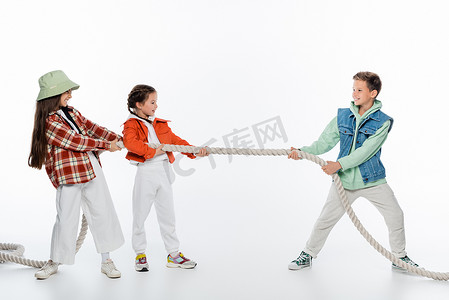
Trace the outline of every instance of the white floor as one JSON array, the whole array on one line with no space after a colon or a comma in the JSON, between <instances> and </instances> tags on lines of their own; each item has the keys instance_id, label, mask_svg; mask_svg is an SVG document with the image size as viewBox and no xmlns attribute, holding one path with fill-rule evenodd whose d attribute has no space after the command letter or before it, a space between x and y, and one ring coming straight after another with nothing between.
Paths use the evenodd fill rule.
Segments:
<instances>
[{"instance_id":1,"label":"white floor","mask_svg":"<svg viewBox=\"0 0 449 300\"><path fill-rule=\"evenodd\" d=\"M34 269L11 264L4 264L0 266L1 289L2 299L43 299L47 300L94 299L274 299L372 299L381 300L447 299L449 292L448 282L440 282L391 271L388 262L365 247L361 247L355 256L334 243L332 250L323 255L311 269L294 272L287 270L286 266L291 256L271 251L264 252L262 248L254 249L254 253L231 253L224 251L195 251L199 264L195 270L168 269L164 265L164 253L156 250L151 259L151 271L144 273L134 272L132 264L132 255L125 255L127 251L117 251L114 257L122 273L122 278L114 280L109 279L99 272L98 256L94 255L92 247L88 246L79 254L77 263L73 266L62 266L59 272L48 280L40 281L33 279Z\"/></svg>"},{"instance_id":2,"label":"white floor","mask_svg":"<svg viewBox=\"0 0 449 300\"><path fill-rule=\"evenodd\" d=\"M111 182L110 187L126 239L125 245L111 254L123 277L112 281L100 272L100 256L96 252L90 233L72 266L61 266L59 272L47 280L39 281L34 278L35 269L10 263L0 264L0 299L66 300L77 299L262 299L312 299L353 300L367 299L380 300L449 299L449 282L441 282L412 275L393 272L390 263L373 249L357 231L345 215L334 229L323 250L310 270L288 271L287 264L297 256L304 245L325 199L330 182L319 169L307 162L297 166L273 157L270 167L271 176L258 176L264 168L257 159L243 158L228 164L225 160L214 170L206 169L206 161L197 163L197 172L188 178L178 176L174 185L178 230L182 252L199 263L195 270L169 269L165 267L165 252L153 210L147 222L149 243L148 252L150 272L136 273L133 268L134 254L130 246L131 215L130 194L134 169L126 167L121 169L121 177L130 179ZM444 272L449 270L447 256L449 244L444 234L448 225L445 215L446 208L441 199L427 197L423 203L419 198L420 190L411 191L397 179L391 178L392 184L406 216L407 249L411 258L428 270ZM35 192L33 199L11 193L2 195L3 199L13 198L2 212L0 242L22 243L26 247L25 257L42 260L48 259L52 226L54 221L54 190L50 188ZM354 205L355 211L372 235L389 249L386 228L380 215L367 201L360 199ZM276 176L289 169L298 170L296 176ZM107 176L114 178L117 171L105 166ZM435 189L435 195L444 195L443 187Z\"/></svg>"}]
</instances>

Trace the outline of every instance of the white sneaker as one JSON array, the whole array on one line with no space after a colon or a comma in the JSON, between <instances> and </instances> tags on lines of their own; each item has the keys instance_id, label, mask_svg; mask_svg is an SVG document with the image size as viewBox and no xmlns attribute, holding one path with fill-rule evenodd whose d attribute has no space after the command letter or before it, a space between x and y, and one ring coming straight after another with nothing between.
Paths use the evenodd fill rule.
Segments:
<instances>
[{"instance_id":1,"label":"white sneaker","mask_svg":"<svg viewBox=\"0 0 449 300\"><path fill-rule=\"evenodd\" d=\"M105 261L107 262L101 264L101 272L105 274L106 274L107 277L112 278L119 278L121 277L121 273L115 266L112 260L109 259Z\"/></svg>"},{"instance_id":2,"label":"white sneaker","mask_svg":"<svg viewBox=\"0 0 449 300\"><path fill-rule=\"evenodd\" d=\"M56 273L57 273L58 269L59 263L53 262L54 261L49 261L45 263L45 264L40 270L35 273L35 277L38 279L46 279L50 277L52 275Z\"/></svg>"}]
</instances>

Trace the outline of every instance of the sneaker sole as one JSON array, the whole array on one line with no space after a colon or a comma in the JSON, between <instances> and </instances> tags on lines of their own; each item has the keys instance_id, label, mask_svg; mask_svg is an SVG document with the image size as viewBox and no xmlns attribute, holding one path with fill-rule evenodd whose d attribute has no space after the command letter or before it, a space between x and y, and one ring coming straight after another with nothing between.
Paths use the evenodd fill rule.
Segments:
<instances>
[{"instance_id":1,"label":"sneaker sole","mask_svg":"<svg viewBox=\"0 0 449 300\"><path fill-rule=\"evenodd\" d=\"M291 270L295 271L298 270L309 268L311 268L312 264L312 259L309 264L305 265L297 265L297 264L292 262L288 265L288 269Z\"/></svg>"},{"instance_id":2,"label":"sneaker sole","mask_svg":"<svg viewBox=\"0 0 449 300\"><path fill-rule=\"evenodd\" d=\"M40 280L44 280L49 278L51 276L57 273L57 271L56 271L54 272L53 272L49 274L46 276L39 275L35 274L36 279Z\"/></svg>"},{"instance_id":3,"label":"sneaker sole","mask_svg":"<svg viewBox=\"0 0 449 300\"><path fill-rule=\"evenodd\" d=\"M408 270L397 266L392 266L392 270L395 271L404 273L408 272Z\"/></svg>"},{"instance_id":4,"label":"sneaker sole","mask_svg":"<svg viewBox=\"0 0 449 300\"><path fill-rule=\"evenodd\" d=\"M109 275L104 271L102 270L101 272L107 276L109 278L114 279L119 278L121 277L121 273L120 275Z\"/></svg>"},{"instance_id":5,"label":"sneaker sole","mask_svg":"<svg viewBox=\"0 0 449 300\"><path fill-rule=\"evenodd\" d=\"M55 274L57 272L53 273L47 276L40 276L35 274L36 279L40 280L44 280L49 278L51 276Z\"/></svg>"},{"instance_id":6,"label":"sneaker sole","mask_svg":"<svg viewBox=\"0 0 449 300\"><path fill-rule=\"evenodd\" d=\"M190 266L182 264L167 263L166 266L166 267L171 268L178 268L187 269L191 269L195 268L197 264L196 264L192 266Z\"/></svg>"},{"instance_id":7,"label":"sneaker sole","mask_svg":"<svg viewBox=\"0 0 449 300\"><path fill-rule=\"evenodd\" d=\"M138 272L147 272L149 271L149 267L147 266L141 267L135 266L135 270Z\"/></svg>"},{"instance_id":8,"label":"sneaker sole","mask_svg":"<svg viewBox=\"0 0 449 300\"><path fill-rule=\"evenodd\" d=\"M298 266L294 265L296 266L288 266L288 269L294 271L296 271L304 269L311 268L311 265L305 266Z\"/></svg>"}]
</instances>

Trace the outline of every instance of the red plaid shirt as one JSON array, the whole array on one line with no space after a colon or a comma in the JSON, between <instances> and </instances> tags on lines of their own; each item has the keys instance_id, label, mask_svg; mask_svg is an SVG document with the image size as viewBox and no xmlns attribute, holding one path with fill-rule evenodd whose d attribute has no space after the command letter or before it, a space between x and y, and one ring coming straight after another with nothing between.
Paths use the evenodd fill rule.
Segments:
<instances>
[{"instance_id":1,"label":"red plaid shirt","mask_svg":"<svg viewBox=\"0 0 449 300\"><path fill-rule=\"evenodd\" d=\"M55 188L62 184L76 184L88 182L96 177L87 152L93 151L98 155L97 150L108 150L111 146L110 141L120 137L116 134L100 126L85 118L73 107L69 107L69 113L80 130L80 134L71 128L67 122L58 113L54 112L50 113L46 120L47 154L45 166L48 175Z\"/></svg>"}]
</instances>

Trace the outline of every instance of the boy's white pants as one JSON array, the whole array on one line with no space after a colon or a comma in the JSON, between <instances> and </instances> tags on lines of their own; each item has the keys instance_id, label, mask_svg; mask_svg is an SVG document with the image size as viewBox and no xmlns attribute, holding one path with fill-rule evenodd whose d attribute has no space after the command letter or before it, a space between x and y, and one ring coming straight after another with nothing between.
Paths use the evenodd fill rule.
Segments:
<instances>
[{"instance_id":1,"label":"boy's white pants","mask_svg":"<svg viewBox=\"0 0 449 300\"><path fill-rule=\"evenodd\" d=\"M406 254L405 247L406 243L405 239L404 222L404 218L403 213L389 185L385 183L380 185L368 188L353 190L345 190L350 204L352 204L357 198L362 197L370 201L378 210L383 216L389 231L389 241L392 253L398 257L404 257ZM327 200L318 219L315 224L309 239L306 244L304 251L315 258L321 250L334 225L338 222L345 212L340 200L335 184L332 184Z\"/></svg>"},{"instance_id":2,"label":"boy's white pants","mask_svg":"<svg viewBox=\"0 0 449 300\"><path fill-rule=\"evenodd\" d=\"M76 241L78 230L81 206L86 218L96 246L97 252L100 253L110 252L120 247L124 242L124 238L102 169L96 157L91 153L88 154L95 173L96 178L86 183L78 184L69 184L61 185L57 188L56 203L57 215L53 230L50 258L54 261L63 264L73 264L75 260Z\"/></svg>"},{"instance_id":3,"label":"boy's white pants","mask_svg":"<svg viewBox=\"0 0 449 300\"><path fill-rule=\"evenodd\" d=\"M133 248L136 253L144 253L147 246L145 227L145 222L154 203L161 234L167 253L177 252L179 249L179 241L176 234L174 205L172 189L171 185L174 180L174 174L171 166L168 160L154 161L149 160L144 163L139 163L135 179L133 194L133 223L132 244Z\"/></svg>"}]
</instances>

